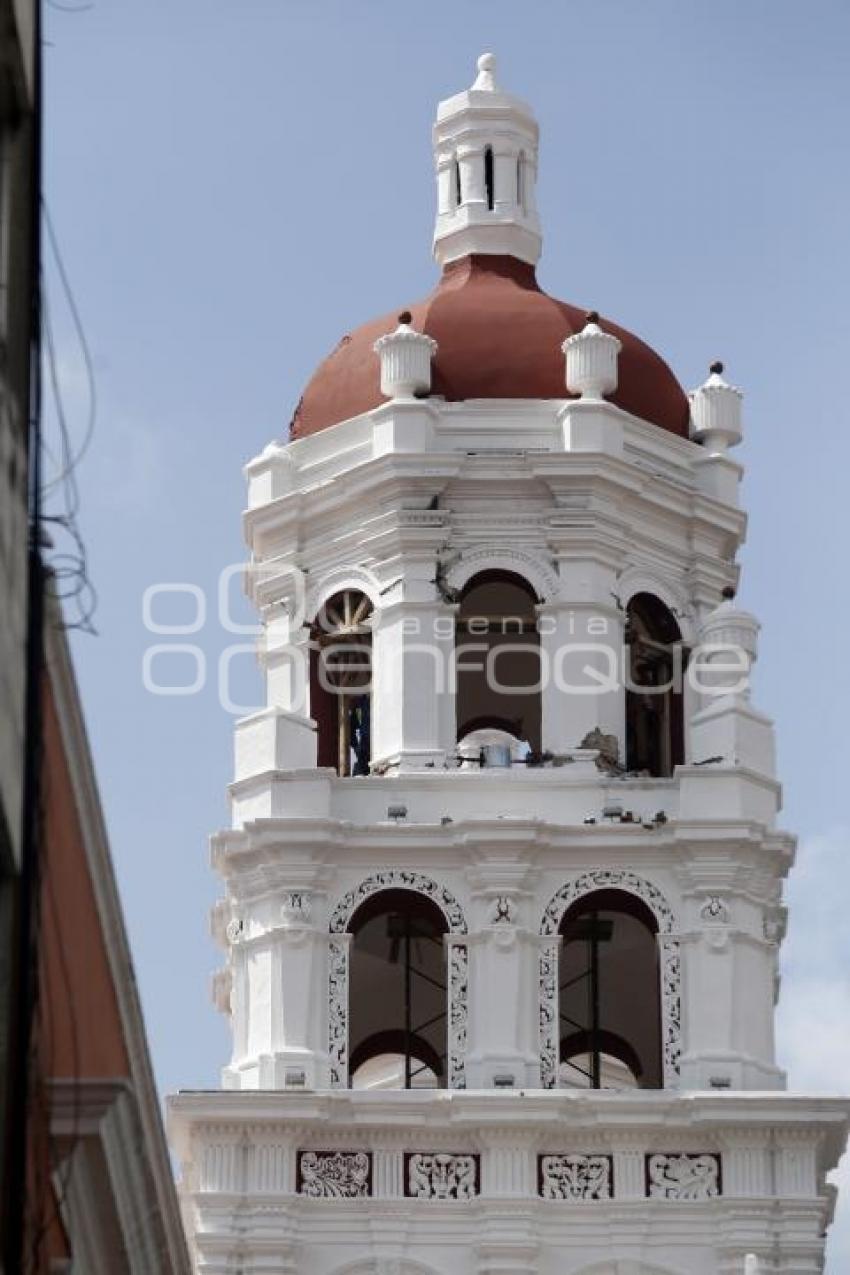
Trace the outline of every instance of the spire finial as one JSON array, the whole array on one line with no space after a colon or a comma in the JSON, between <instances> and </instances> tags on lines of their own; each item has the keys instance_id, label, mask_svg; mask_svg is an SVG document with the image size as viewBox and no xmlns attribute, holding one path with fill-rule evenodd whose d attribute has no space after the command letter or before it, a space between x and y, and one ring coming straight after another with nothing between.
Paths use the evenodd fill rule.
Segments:
<instances>
[{"instance_id":1,"label":"spire finial","mask_svg":"<svg viewBox=\"0 0 850 1275\"><path fill-rule=\"evenodd\" d=\"M496 66L496 56L490 52L484 52L477 60L477 66L478 74L472 86L473 90L486 91L496 91L497 87L495 78Z\"/></svg>"}]
</instances>

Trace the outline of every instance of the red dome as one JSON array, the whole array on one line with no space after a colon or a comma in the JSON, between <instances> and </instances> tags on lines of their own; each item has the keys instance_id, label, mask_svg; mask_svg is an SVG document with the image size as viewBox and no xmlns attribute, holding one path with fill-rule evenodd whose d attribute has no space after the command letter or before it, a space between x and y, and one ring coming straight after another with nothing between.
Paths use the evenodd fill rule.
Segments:
<instances>
[{"instance_id":1,"label":"red dome","mask_svg":"<svg viewBox=\"0 0 850 1275\"><path fill-rule=\"evenodd\" d=\"M432 392L450 401L485 398L516 399L563 399L571 396L566 392L562 341L585 326L586 311L549 297L538 285L533 267L514 258L480 255L449 263L433 293L425 300L408 306L414 327L435 339L439 346L433 365ZM373 409L385 401L380 390L379 360L372 347L378 337L396 328L398 310L348 334L318 368L306 388L291 423L290 438L301 438ZM685 393L668 366L650 347L628 332L602 318L601 326L621 339L618 388L611 401L632 414L680 436L688 437L689 407Z\"/></svg>"}]
</instances>

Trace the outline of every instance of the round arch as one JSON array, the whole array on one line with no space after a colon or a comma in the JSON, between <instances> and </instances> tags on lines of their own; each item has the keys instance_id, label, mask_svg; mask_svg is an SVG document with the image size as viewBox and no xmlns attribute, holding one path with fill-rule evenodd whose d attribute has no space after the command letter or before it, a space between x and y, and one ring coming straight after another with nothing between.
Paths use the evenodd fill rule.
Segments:
<instances>
[{"instance_id":1,"label":"round arch","mask_svg":"<svg viewBox=\"0 0 850 1275\"><path fill-rule=\"evenodd\" d=\"M521 577L534 591L539 602L553 602L558 595L559 585L557 575L548 565L533 554L501 545L484 545L465 551L446 573L446 583L451 590L460 593L475 576L487 571L497 571Z\"/></svg>"},{"instance_id":2,"label":"round arch","mask_svg":"<svg viewBox=\"0 0 850 1275\"><path fill-rule=\"evenodd\" d=\"M606 890L618 890L635 896L648 908L655 918L658 927L659 969L662 1021L662 1063L665 1088L678 1088L682 1048L681 1003L681 956L679 939L675 931L675 914L666 896L655 884L633 872L621 869L599 869L583 873L564 884L550 899L543 912L540 925L540 936L551 941L541 944L539 964L539 1027L541 1086L548 1089L556 1086L560 1044L558 1001L558 936L562 920L569 907L586 895Z\"/></svg>"},{"instance_id":3,"label":"round arch","mask_svg":"<svg viewBox=\"0 0 850 1275\"><path fill-rule=\"evenodd\" d=\"M467 934L468 930L466 919L459 902L447 887L420 873L407 870L386 869L373 874L348 891L339 901L331 914L329 928L332 933L342 933L346 931L355 912L365 900L377 892L390 889L406 889L425 895L439 908L445 918L449 933Z\"/></svg>"},{"instance_id":4,"label":"round arch","mask_svg":"<svg viewBox=\"0 0 850 1275\"><path fill-rule=\"evenodd\" d=\"M447 924L447 1006L448 1028L446 1080L449 1089L466 1088L465 1067L468 1038L468 994L469 980L468 925L460 903L446 886L421 873L402 869L386 869L371 874L345 893L331 911L329 927L328 978L327 990L329 1078L330 1088L346 1088L349 1084L349 956L350 938L347 931L356 910L368 899L379 892L394 889L407 890L424 895L440 910Z\"/></svg>"},{"instance_id":5,"label":"round arch","mask_svg":"<svg viewBox=\"0 0 850 1275\"><path fill-rule=\"evenodd\" d=\"M683 642L690 644L696 641L696 628L693 615L693 607L688 595L673 582L659 574L637 567L630 567L625 569L617 579L616 584L617 599L624 613L633 598L640 593L645 593L655 596L673 615L679 627Z\"/></svg>"},{"instance_id":6,"label":"round arch","mask_svg":"<svg viewBox=\"0 0 850 1275\"><path fill-rule=\"evenodd\" d=\"M304 619L307 624L311 624L320 610L335 594L348 590L359 590L369 598L375 613L379 610L381 603L381 585L373 573L367 569L352 565L347 565L343 567L333 568L323 574L320 580L310 586L307 591L304 604Z\"/></svg>"}]
</instances>

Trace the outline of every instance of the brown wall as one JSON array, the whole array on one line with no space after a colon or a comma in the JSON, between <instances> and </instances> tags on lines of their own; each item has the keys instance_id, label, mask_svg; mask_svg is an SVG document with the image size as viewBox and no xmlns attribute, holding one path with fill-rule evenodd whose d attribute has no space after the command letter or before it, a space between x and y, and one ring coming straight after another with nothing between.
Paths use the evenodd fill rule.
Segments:
<instances>
[{"instance_id":1,"label":"brown wall","mask_svg":"<svg viewBox=\"0 0 850 1275\"><path fill-rule=\"evenodd\" d=\"M43 872L41 937L42 969L40 1016L43 1038L47 1048L43 1059L46 1074L56 1078L104 1078L129 1077L130 1071L121 1020L83 840L83 835L49 681L45 698L44 765L44 828L46 849Z\"/></svg>"}]
</instances>

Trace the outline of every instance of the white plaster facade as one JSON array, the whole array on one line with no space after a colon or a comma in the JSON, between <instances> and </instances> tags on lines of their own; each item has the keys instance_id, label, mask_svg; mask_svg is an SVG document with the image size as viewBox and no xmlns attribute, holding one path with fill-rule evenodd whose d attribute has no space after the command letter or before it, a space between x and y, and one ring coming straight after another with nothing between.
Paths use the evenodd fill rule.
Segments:
<instances>
[{"instance_id":1,"label":"white plaster facade","mask_svg":"<svg viewBox=\"0 0 850 1275\"><path fill-rule=\"evenodd\" d=\"M406 396L423 384L423 344L405 364L393 336L412 348L409 325L386 338L374 361L393 397L379 408L283 447L274 443L248 465L248 588L265 625L260 650L269 707L237 723L231 828L212 837L212 861L226 888L212 923L226 955L213 994L233 1023L233 1052L219 1092L182 1094L170 1100L170 1121L197 1270L208 1275L303 1272L307 1275L703 1275L749 1271L809 1275L821 1270L833 1192L824 1180L844 1146L847 1103L789 1095L773 1049L778 948L785 928L781 884L794 858L794 839L779 829L772 726L737 683L755 657L756 621L721 595L736 582L746 519L738 504L739 467L726 452L740 436L740 395L716 372L694 397L694 439L683 439L604 401L611 388L612 345L589 323L581 357L565 348L583 397L558 400L446 400ZM590 892L609 889L637 898L653 916L657 939L663 1089L559 1090L558 945L565 911ZM432 1091L348 1089L349 921L363 900L390 888L427 896L445 917L447 1088ZM535 590L542 659L541 732L545 765L470 769L457 766L456 700L450 678L458 594L484 571L518 574ZM475 88L441 107L435 138L440 193L435 256L501 250L534 261L536 129L528 109L494 88L492 61L483 61ZM602 768L588 737L613 736L626 756L626 705L619 671L598 693L610 659L598 647L621 653L629 599L645 592L663 601L706 669L701 689L685 684L684 761L665 779ZM345 778L319 765L304 657L315 612L341 589L359 589L370 598L373 663L371 774ZM499 209L498 250L478 214L458 220L446 167L462 134L461 156L480 152L487 134L487 93L497 94L498 154L526 160L525 207ZM737 669L711 643L744 652Z\"/></svg>"}]
</instances>

